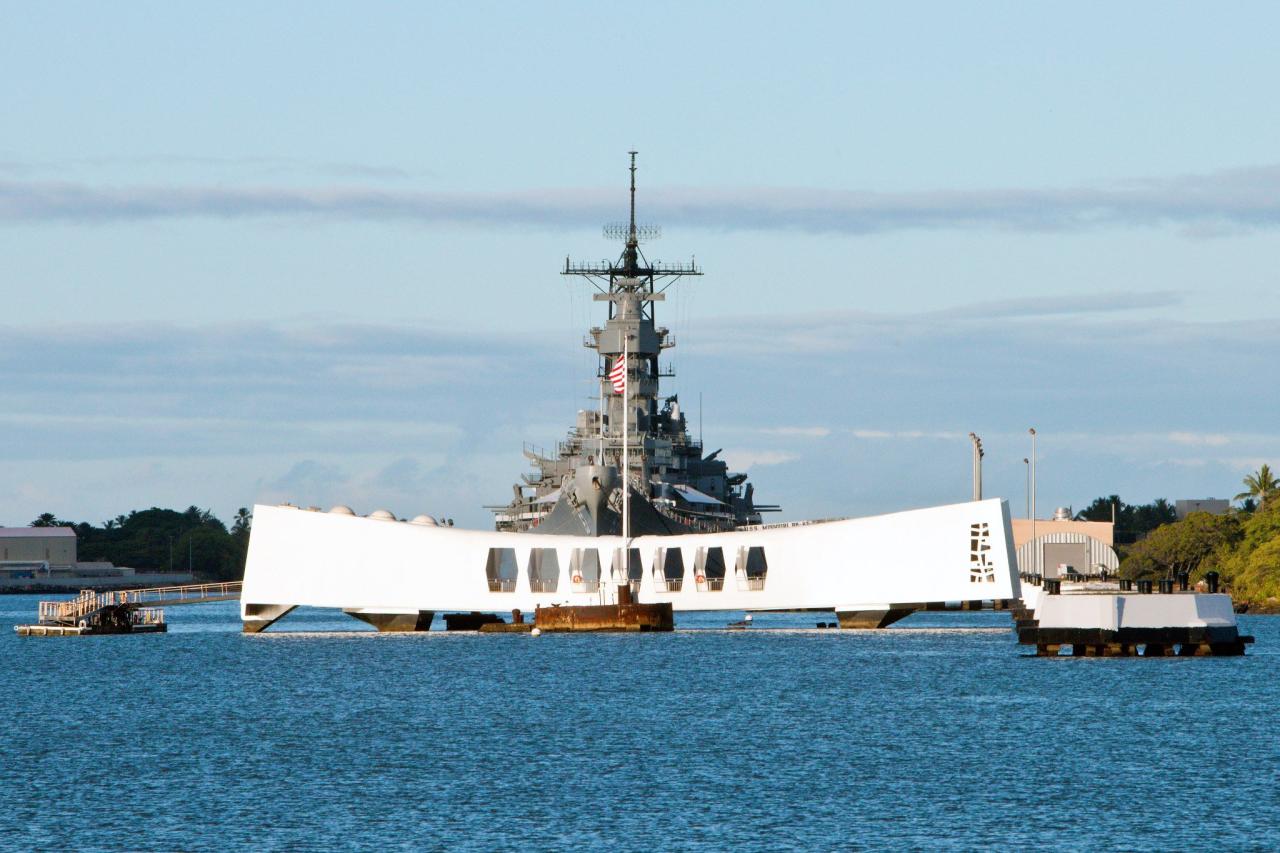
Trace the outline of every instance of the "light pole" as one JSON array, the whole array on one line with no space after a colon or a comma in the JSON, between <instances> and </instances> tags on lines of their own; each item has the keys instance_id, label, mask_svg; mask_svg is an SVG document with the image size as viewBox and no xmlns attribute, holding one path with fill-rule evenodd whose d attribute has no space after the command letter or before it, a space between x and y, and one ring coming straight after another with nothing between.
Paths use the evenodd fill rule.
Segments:
<instances>
[{"instance_id":1,"label":"light pole","mask_svg":"<svg viewBox=\"0 0 1280 853\"><path fill-rule=\"evenodd\" d=\"M1036 431L1033 427L1028 430L1031 438L1031 450L1029 474L1030 478L1030 503L1031 537L1033 544L1036 536L1036 486L1035 475L1036 453L1035 449ZM1033 560L1037 573L1042 575L1042 560L1038 547L1032 546Z\"/></svg>"},{"instance_id":2,"label":"light pole","mask_svg":"<svg viewBox=\"0 0 1280 853\"><path fill-rule=\"evenodd\" d=\"M1025 495L1026 507L1025 513L1027 518L1031 517L1030 502L1031 482L1030 475L1029 458L1023 457L1026 483Z\"/></svg>"},{"instance_id":3,"label":"light pole","mask_svg":"<svg viewBox=\"0 0 1280 853\"><path fill-rule=\"evenodd\" d=\"M980 439L975 433L971 432L969 434L973 447L973 500L978 501L982 500L982 460L984 453Z\"/></svg>"}]
</instances>

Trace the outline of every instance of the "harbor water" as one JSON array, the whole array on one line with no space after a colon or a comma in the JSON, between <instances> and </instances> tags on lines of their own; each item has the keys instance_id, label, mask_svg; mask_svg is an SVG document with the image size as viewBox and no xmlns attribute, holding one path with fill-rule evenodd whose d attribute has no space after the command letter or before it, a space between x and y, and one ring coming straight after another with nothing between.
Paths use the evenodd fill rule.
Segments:
<instances>
[{"instance_id":1,"label":"harbor water","mask_svg":"<svg viewBox=\"0 0 1280 853\"><path fill-rule=\"evenodd\" d=\"M19 638L11 625L33 619L38 596L0 597L0 688L3 704L0 848L7 849L552 849L662 850L923 848L1120 849L1190 848L1273 849L1280 845L1280 617L1242 617L1242 630L1258 638L1245 657L1193 659L1036 659L1017 645L1006 613L921 613L878 633L813 628L827 614L763 615L749 631L722 630L742 614L679 615L674 635L378 635L339 613L297 610L266 635L242 636L235 602L168 609L169 634L137 637Z\"/></svg>"}]
</instances>

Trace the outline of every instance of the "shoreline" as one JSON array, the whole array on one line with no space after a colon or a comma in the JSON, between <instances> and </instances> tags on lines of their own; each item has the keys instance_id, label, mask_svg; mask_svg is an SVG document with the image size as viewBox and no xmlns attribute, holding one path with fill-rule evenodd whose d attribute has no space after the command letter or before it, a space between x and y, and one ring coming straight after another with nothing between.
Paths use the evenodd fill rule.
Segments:
<instances>
[{"instance_id":1,"label":"shoreline","mask_svg":"<svg viewBox=\"0 0 1280 853\"><path fill-rule=\"evenodd\" d=\"M1245 600L1234 602L1234 609L1237 614L1248 615L1280 615L1280 602L1271 601L1259 602L1253 602Z\"/></svg>"},{"instance_id":2,"label":"shoreline","mask_svg":"<svg viewBox=\"0 0 1280 853\"><path fill-rule=\"evenodd\" d=\"M0 596L7 595L38 595L60 594L75 597L82 590L91 590L95 592L105 592L124 591L153 588L156 584L145 582L133 582L118 584L88 584L74 589L64 585L47 585L35 584L19 588L7 587L0 589ZM204 581L198 580L193 583L218 583L218 581Z\"/></svg>"}]
</instances>

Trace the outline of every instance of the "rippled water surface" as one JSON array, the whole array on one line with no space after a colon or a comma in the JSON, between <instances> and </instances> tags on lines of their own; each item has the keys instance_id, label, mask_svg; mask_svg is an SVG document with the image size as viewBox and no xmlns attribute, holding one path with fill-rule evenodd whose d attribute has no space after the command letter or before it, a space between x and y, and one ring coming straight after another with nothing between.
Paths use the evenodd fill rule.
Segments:
<instances>
[{"instance_id":1,"label":"rippled water surface","mask_svg":"<svg viewBox=\"0 0 1280 853\"><path fill-rule=\"evenodd\" d=\"M1015 642L1006 613L920 613L882 633L813 630L814 616L766 616L746 633L717 630L739 614L687 616L673 635L583 636L376 635L341 614L298 610L265 636L241 636L234 602L169 609L167 636L20 639L9 626L34 619L37 597L2 597L0 606L0 682L5 720L1 737L0 845L7 849L214 849L451 848L774 849L1018 847L1083 849L1280 847L1280 617L1243 618L1243 628L1259 639L1244 659L1029 659Z\"/></svg>"}]
</instances>

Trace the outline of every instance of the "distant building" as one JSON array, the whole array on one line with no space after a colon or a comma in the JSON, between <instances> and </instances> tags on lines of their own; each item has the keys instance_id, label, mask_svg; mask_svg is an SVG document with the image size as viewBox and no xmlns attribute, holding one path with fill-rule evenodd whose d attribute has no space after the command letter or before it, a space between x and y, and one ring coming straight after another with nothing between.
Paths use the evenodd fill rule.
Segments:
<instances>
[{"instance_id":1,"label":"distant building","mask_svg":"<svg viewBox=\"0 0 1280 853\"><path fill-rule=\"evenodd\" d=\"M151 572L116 566L109 562L78 562L77 557L77 536L71 527L22 527L18 528L0 528L0 592L45 591L76 591L89 588L100 590L162 585L174 585L192 582L193 576L186 572Z\"/></svg>"},{"instance_id":2,"label":"distant building","mask_svg":"<svg viewBox=\"0 0 1280 853\"><path fill-rule=\"evenodd\" d=\"M1114 525L1110 522L1037 519L1034 524L1036 538L1051 533L1068 532L1081 533L1098 540L1109 546L1114 545ZM1032 539L1032 521L1028 519L1013 518L1011 521L1015 547L1019 547Z\"/></svg>"},{"instance_id":3,"label":"distant building","mask_svg":"<svg viewBox=\"0 0 1280 853\"><path fill-rule=\"evenodd\" d=\"M1175 505L1176 518L1183 521L1191 512L1205 512L1215 515L1224 515L1230 510L1230 501L1223 499L1207 498L1205 499L1186 499L1176 500Z\"/></svg>"},{"instance_id":4,"label":"distant building","mask_svg":"<svg viewBox=\"0 0 1280 853\"><path fill-rule=\"evenodd\" d=\"M1070 572L1086 575L1095 575L1101 571L1114 572L1118 569L1119 559L1113 548L1114 526L1111 522L1085 521L1071 520L1068 511L1058 509L1053 519L1011 519L1014 540L1020 572L1054 578L1063 576Z\"/></svg>"},{"instance_id":5,"label":"distant building","mask_svg":"<svg viewBox=\"0 0 1280 853\"><path fill-rule=\"evenodd\" d=\"M76 562L77 554L76 550L77 540L75 532L71 527L22 527L18 528L0 528L0 562L26 562L33 561L46 562L55 566L73 566Z\"/></svg>"}]
</instances>

